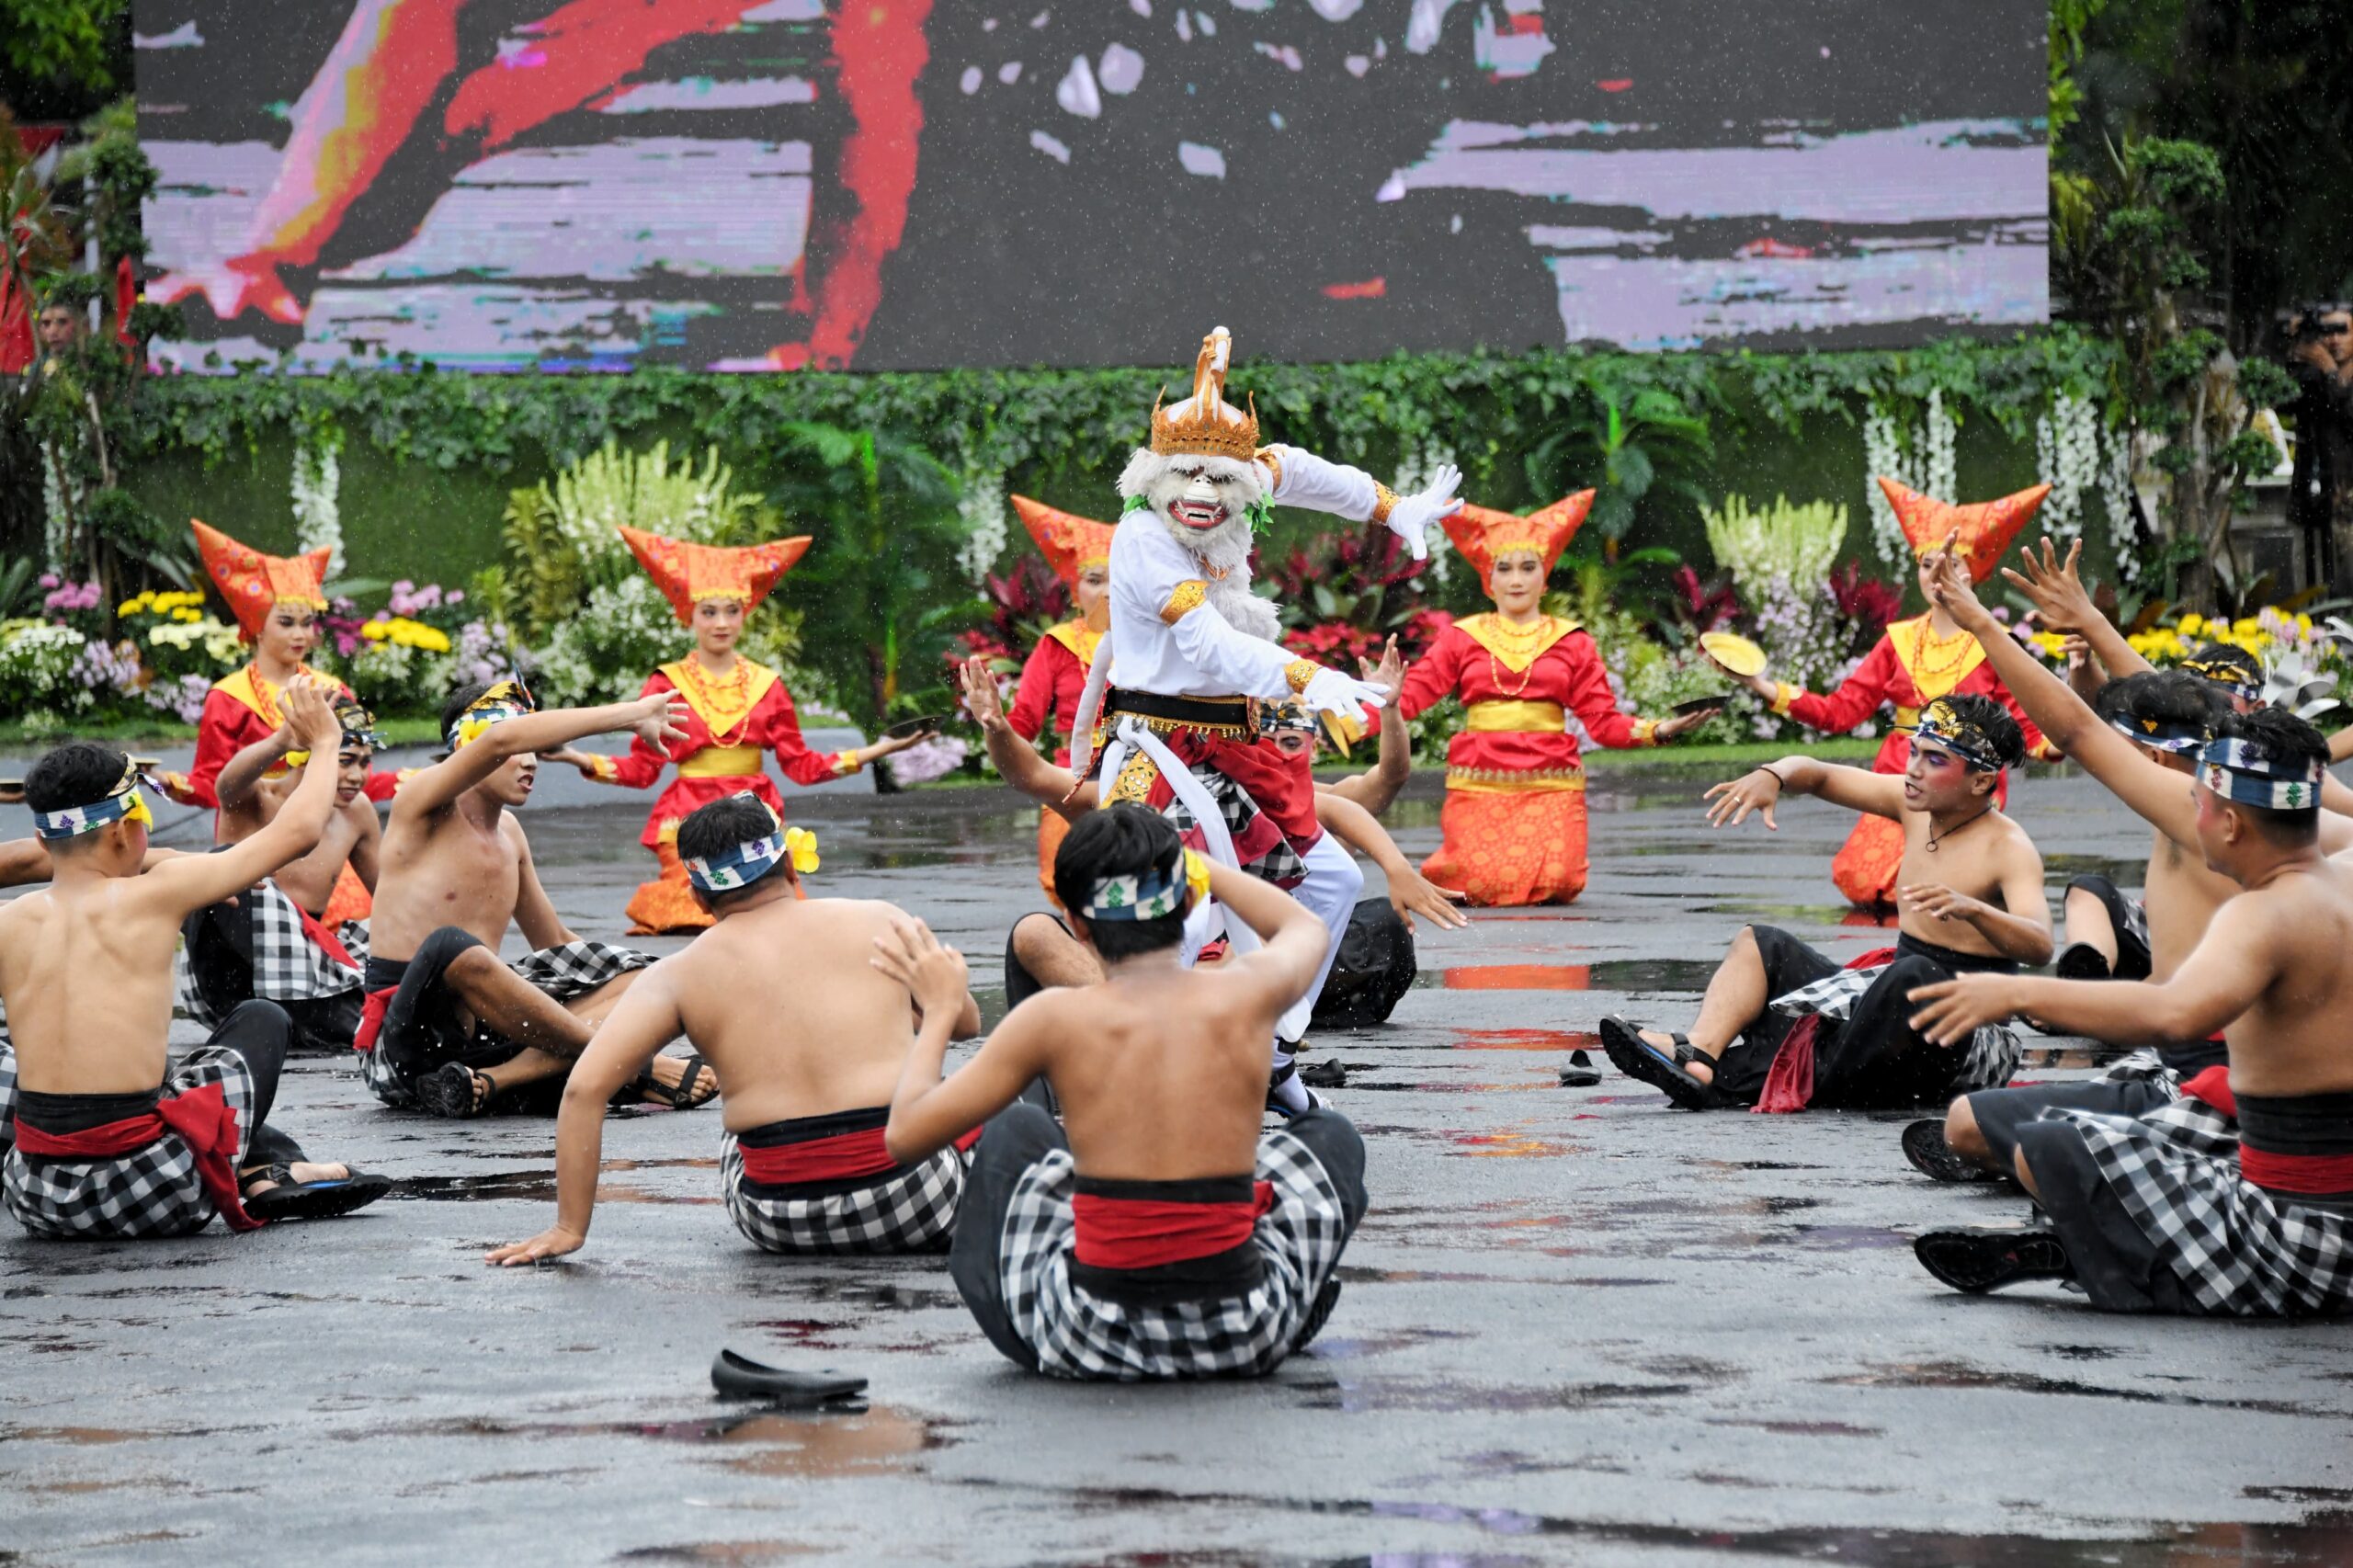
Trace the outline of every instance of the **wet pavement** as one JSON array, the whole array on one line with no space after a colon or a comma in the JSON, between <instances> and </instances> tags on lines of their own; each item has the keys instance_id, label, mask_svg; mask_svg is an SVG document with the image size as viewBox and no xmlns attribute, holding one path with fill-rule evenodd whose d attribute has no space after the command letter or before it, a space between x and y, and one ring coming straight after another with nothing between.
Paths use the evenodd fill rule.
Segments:
<instances>
[{"instance_id":1,"label":"wet pavement","mask_svg":"<svg viewBox=\"0 0 2353 1568\"><path fill-rule=\"evenodd\" d=\"M1907 1238L1922 1227L2023 1215L2022 1203L1915 1176L1895 1148L1901 1117L1683 1115L1606 1066L1597 1087L1563 1088L1558 1073L1608 1012L1682 1024L1718 952L1745 921L1781 923L1843 956L1884 939L1845 920L1824 873L1846 819L1808 802L1784 812L1779 834L1707 835L1694 804L1704 777L1615 773L1596 778L1592 889L1574 909L1482 915L1468 932L1422 935L1422 980L1385 1028L1318 1037L1307 1056L1346 1064L1347 1086L1326 1092L1367 1133L1373 1209L1344 1263L1345 1297L1321 1341L1264 1382L1146 1388L1054 1384L1013 1370L972 1330L938 1260L784 1260L741 1240L717 1199L715 1111L633 1113L608 1130L603 1199L589 1248L563 1267L508 1273L480 1264L485 1246L534 1233L552 1216L552 1124L512 1119L457 1127L381 1110L339 1062L296 1063L278 1118L313 1149L398 1177L397 1198L347 1221L139 1245L73 1246L0 1234L0 1562L1131 1563L2115 1564L2136 1568L2353 1562L2353 1329L2109 1318L2051 1287L1984 1301L1951 1295L1917 1270ZM994 1013L1005 928L1036 901L1029 814L996 791L797 801L824 843L825 891L898 900L965 949ZM620 903L645 867L630 805L555 802L527 818L558 905L585 936L619 937ZM2019 790L2018 813L2070 870L2140 864L2148 835L2085 780L2037 776ZM776 1415L716 1402L706 1369L722 1344L764 1359L869 1377L871 1405L852 1415ZM1420 779L1392 822L1410 855L1437 845L1435 780ZM2025 1075L2080 1075L2090 1057L2052 1044Z\"/></svg>"}]
</instances>

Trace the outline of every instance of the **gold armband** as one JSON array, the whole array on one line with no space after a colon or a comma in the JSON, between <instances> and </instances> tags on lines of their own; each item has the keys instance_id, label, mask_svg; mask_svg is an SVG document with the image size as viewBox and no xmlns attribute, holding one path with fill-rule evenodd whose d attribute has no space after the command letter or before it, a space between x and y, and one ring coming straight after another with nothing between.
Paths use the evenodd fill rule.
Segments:
<instances>
[{"instance_id":1,"label":"gold armband","mask_svg":"<svg viewBox=\"0 0 2353 1568\"><path fill-rule=\"evenodd\" d=\"M1385 525L1399 500L1398 495L1385 484L1375 480L1376 499L1368 522L1378 525Z\"/></svg>"},{"instance_id":2,"label":"gold armband","mask_svg":"<svg viewBox=\"0 0 2353 1568\"><path fill-rule=\"evenodd\" d=\"M617 762L613 756L604 754L589 754L591 777L597 781L611 782L616 780L618 773Z\"/></svg>"},{"instance_id":3,"label":"gold armband","mask_svg":"<svg viewBox=\"0 0 2353 1568\"><path fill-rule=\"evenodd\" d=\"M1795 700L1804 694L1802 688L1785 682L1777 682L1775 695L1770 704L1770 711L1777 716L1787 716Z\"/></svg>"},{"instance_id":4,"label":"gold armband","mask_svg":"<svg viewBox=\"0 0 2353 1568\"><path fill-rule=\"evenodd\" d=\"M1257 449L1254 455L1255 460L1265 465L1271 471L1272 482L1269 487L1269 495L1282 487L1283 470L1280 447L1269 446Z\"/></svg>"},{"instance_id":5,"label":"gold armband","mask_svg":"<svg viewBox=\"0 0 2353 1568\"><path fill-rule=\"evenodd\" d=\"M847 777L858 773L864 765L855 749L836 753L834 761L834 769L836 777Z\"/></svg>"},{"instance_id":6,"label":"gold armband","mask_svg":"<svg viewBox=\"0 0 2353 1568\"><path fill-rule=\"evenodd\" d=\"M1287 683L1294 695L1303 694L1309 684L1322 672L1322 667L1312 660L1299 659L1291 662L1286 666L1285 673Z\"/></svg>"},{"instance_id":7,"label":"gold armband","mask_svg":"<svg viewBox=\"0 0 2353 1568\"><path fill-rule=\"evenodd\" d=\"M1651 746L1658 744L1657 733L1660 722L1647 718L1638 718L1633 721L1632 731L1632 744L1636 746Z\"/></svg>"},{"instance_id":8,"label":"gold armband","mask_svg":"<svg viewBox=\"0 0 2353 1568\"><path fill-rule=\"evenodd\" d=\"M1165 624L1174 625L1206 601L1207 585L1203 580L1188 580L1177 584L1159 613Z\"/></svg>"}]
</instances>

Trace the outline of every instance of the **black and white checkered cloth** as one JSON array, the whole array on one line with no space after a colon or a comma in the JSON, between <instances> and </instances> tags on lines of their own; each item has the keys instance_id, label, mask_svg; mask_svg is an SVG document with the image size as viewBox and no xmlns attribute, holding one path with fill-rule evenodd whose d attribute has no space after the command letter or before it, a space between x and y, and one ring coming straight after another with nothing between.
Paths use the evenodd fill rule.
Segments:
<instances>
[{"instance_id":1,"label":"black and white checkered cloth","mask_svg":"<svg viewBox=\"0 0 2353 1568\"><path fill-rule=\"evenodd\" d=\"M2163 1091L2171 1098L2179 1098L2182 1074L2165 1064L2160 1052L2154 1048L2143 1048L2112 1062L2092 1081L2102 1083L2144 1083Z\"/></svg>"},{"instance_id":2,"label":"black and white checkered cloth","mask_svg":"<svg viewBox=\"0 0 2353 1568\"><path fill-rule=\"evenodd\" d=\"M1948 1092L1957 1096L2006 1085L2014 1074L2022 1058L2023 1043L2018 1032L2006 1026L1984 1026L1975 1030L1966 1050L1961 1052ZM1772 999L1770 1009L1797 1017L1813 1015L1843 1024L1850 1020L1856 1006L1889 965L1882 964L1861 969L1841 969L1825 977Z\"/></svg>"},{"instance_id":3,"label":"black and white checkered cloth","mask_svg":"<svg viewBox=\"0 0 2353 1568\"><path fill-rule=\"evenodd\" d=\"M656 960L652 954L595 940L576 939L534 951L510 962L508 968L520 978L558 1003L566 1003L623 975L651 966ZM414 1090L394 1070L380 1042L378 1050L361 1052L361 1079L382 1102L399 1108L415 1105Z\"/></svg>"},{"instance_id":4,"label":"black and white checkered cloth","mask_svg":"<svg viewBox=\"0 0 2353 1568\"><path fill-rule=\"evenodd\" d=\"M1188 769L1217 803L1229 835L1238 844L1262 813L1244 786L1206 762L1189 764ZM1279 838L1264 855L1238 869L1283 889L1294 887L1307 876L1307 865L1287 838ZM1160 812L1182 837L1196 829L1194 815L1178 798L1172 798Z\"/></svg>"},{"instance_id":5,"label":"black and white checkered cloth","mask_svg":"<svg viewBox=\"0 0 2353 1568\"><path fill-rule=\"evenodd\" d=\"M2104 1179L2169 1269L2203 1310L2215 1315L2297 1316L2353 1311L2353 1215L2302 1205L2257 1187L2239 1172L2237 1124L2211 1105L2187 1096L2135 1118L2046 1108L2040 1119L2064 1119L2082 1134Z\"/></svg>"},{"instance_id":6,"label":"black and white checkered cloth","mask_svg":"<svg viewBox=\"0 0 2353 1568\"><path fill-rule=\"evenodd\" d=\"M318 1000L358 990L368 953L366 924L346 921L335 934L358 967L343 965L308 937L295 904L272 880L240 893L237 915L249 919L253 968L251 997L282 1003ZM207 1003L196 980L188 952L184 945L177 961L177 1002L186 1016L210 1029L222 1021Z\"/></svg>"},{"instance_id":7,"label":"black and white checkered cloth","mask_svg":"<svg viewBox=\"0 0 2353 1568\"><path fill-rule=\"evenodd\" d=\"M1133 1305L1102 1299L1072 1281L1068 1271L1074 1237L1075 1165L1067 1150L1051 1151L1027 1170L1010 1196L999 1244L1005 1309L1016 1334L1036 1351L1040 1371L1064 1378L1133 1381L1264 1374L1281 1364L1339 1257L1348 1233L1341 1194L1313 1153L1299 1140L1278 1129L1260 1142L1255 1178L1274 1184L1274 1206L1256 1221L1255 1238L1266 1262L1263 1280L1245 1294L1157 1306Z\"/></svg>"},{"instance_id":8,"label":"black and white checkered cloth","mask_svg":"<svg viewBox=\"0 0 2353 1568\"><path fill-rule=\"evenodd\" d=\"M862 1187L809 1199L784 1199L746 1191L744 1160L735 1136L723 1134L721 1178L727 1208L739 1231L763 1250L785 1254L893 1254L944 1250L949 1242L967 1178L969 1155L950 1147L911 1167Z\"/></svg>"},{"instance_id":9,"label":"black and white checkered cloth","mask_svg":"<svg viewBox=\"0 0 2353 1568\"><path fill-rule=\"evenodd\" d=\"M2145 951L2149 946L2149 933L2146 906L2143 899L2132 898L2124 901L2126 912L2124 924L2126 933Z\"/></svg>"},{"instance_id":10,"label":"black and white checkered cloth","mask_svg":"<svg viewBox=\"0 0 2353 1568\"><path fill-rule=\"evenodd\" d=\"M29 1159L11 1144L0 1167L0 1201L28 1232L39 1236L65 1239L138 1239L188 1235L202 1229L216 1212L198 1173L196 1154L176 1133L167 1132L154 1142L131 1153L94 1159ZM206 1046L189 1052L163 1085L167 1096L219 1083L239 1125L239 1163L252 1131L254 1084L243 1056L225 1049ZM0 1125L13 1127L17 1100L14 1050L0 1050Z\"/></svg>"}]
</instances>

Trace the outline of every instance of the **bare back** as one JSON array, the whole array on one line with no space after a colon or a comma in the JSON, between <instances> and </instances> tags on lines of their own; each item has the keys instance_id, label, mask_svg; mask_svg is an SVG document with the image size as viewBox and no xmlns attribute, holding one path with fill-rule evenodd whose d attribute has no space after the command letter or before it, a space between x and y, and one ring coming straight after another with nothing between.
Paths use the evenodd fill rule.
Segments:
<instances>
[{"instance_id":1,"label":"bare back","mask_svg":"<svg viewBox=\"0 0 2353 1568\"><path fill-rule=\"evenodd\" d=\"M1899 874L1901 884L1938 883L2015 915L2029 913L2012 906L2005 894L2006 882L2022 856L2032 858L2038 891L2040 876L2039 853L2019 825L1998 809L1949 832L1929 848L1931 817L1925 812L1906 810L1899 819L1905 835L1905 849ZM1900 929L1915 939L1972 955L2001 956L1992 942L1971 923L1958 919L1943 920L1906 906L1901 914Z\"/></svg>"},{"instance_id":2,"label":"bare back","mask_svg":"<svg viewBox=\"0 0 2353 1568\"><path fill-rule=\"evenodd\" d=\"M396 807L383 835L370 930L372 954L391 961L409 960L432 931L452 925L466 929L495 952L515 917L529 848L520 825L502 810L485 825L464 796L440 810L408 813Z\"/></svg>"},{"instance_id":3,"label":"bare back","mask_svg":"<svg viewBox=\"0 0 2353 1568\"><path fill-rule=\"evenodd\" d=\"M174 953L185 911L140 886L141 877L76 878L28 892L0 907L0 993L16 1048L20 1087L42 1093L133 1093L155 1087L164 1078L174 996Z\"/></svg>"},{"instance_id":4,"label":"bare back","mask_svg":"<svg viewBox=\"0 0 2353 1568\"><path fill-rule=\"evenodd\" d=\"M1082 988L1050 991L1026 1001L1017 1012L1045 1011L1035 1022L1077 1169L1084 1176L1110 1179L1184 1181L1253 1172L1265 1107L1275 1015L1252 1003L1256 994L1226 973L1181 970L1171 956L1165 962L1128 964L1108 982Z\"/></svg>"},{"instance_id":5,"label":"bare back","mask_svg":"<svg viewBox=\"0 0 2353 1568\"><path fill-rule=\"evenodd\" d=\"M2243 894L2216 915L2217 928L2268 955L2274 967L2270 983L2240 1017L2226 1028L2232 1086L2237 1093L2283 1096L2353 1091L2353 967L2344 960L2353 949L2353 879L2334 861L2323 860L2310 869L2279 877L2266 886Z\"/></svg>"},{"instance_id":6,"label":"bare back","mask_svg":"<svg viewBox=\"0 0 2353 1568\"><path fill-rule=\"evenodd\" d=\"M786 898L727 915L659 966L663 987L674 999L686 1036L716 1070L722 1088L725 1126L737 1132L779 1120L888 1106L914 1039L914 1014L908 990L870 966L876 937L887 932L895 906L877 901Z\"/></svg>"}]
</instances>

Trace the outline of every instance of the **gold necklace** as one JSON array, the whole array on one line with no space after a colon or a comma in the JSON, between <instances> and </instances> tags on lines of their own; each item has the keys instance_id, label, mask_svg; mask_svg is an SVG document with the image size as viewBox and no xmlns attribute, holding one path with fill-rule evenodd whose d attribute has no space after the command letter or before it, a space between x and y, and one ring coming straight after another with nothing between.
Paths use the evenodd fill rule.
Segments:
<instances>
[{"instance_id":1,"label":"gold necklace","mask_svg":"<svg viewBox=\"0 0 2353 1568\"><path fill-rule=\"evenodd\" d=\"M724 677L713 676L697 657L690 655L681 665L690 672L694 693L709 711L720 713L732 711L744 705L751 678L748 662L738 656L729 676ZM730 734L739 731L748 722L750 715L747 708L735 725L730 726ZM713 743L721 746L731 744L727 735L714 733Z\"/></svg>"},{"instance_id":2,"label":"gold necklace","mask_svg":"<svg viewBox=\"0 0 2353 1568\"><path fill-rule=\"evenodd\" d=\"M1517 626L1499 616L1490 618L1493 633L1513 656L1526 659L1518 687L1505 686L1495 652L1489 648L1491 685L1505 697L1516 699L1523 695L1532 680L1540 643L1551 629L1552 618L1546 614L1526 627Z\"/></svg>"},{"instance_id":3,"label":"gold necklace","mask_svg":"<svg viewBox=\"0 0 2353 1568\"><path fill-rule=\"evenodd\" d=\"M1949 646L1956 648L1953 658L1943 665L1931 667L1927 662L1931 618L1924 616L1918 623L1915 632L1912 672L1914 682L1923 697L1928 696L1927 686L1930 679L1957 674L1967 660L1970 648L1975 644L1975 638L1965 631L1958 631L1952 639L1935 638L1935 646L1939 653Z\"/></svg>"}]
</instances>

